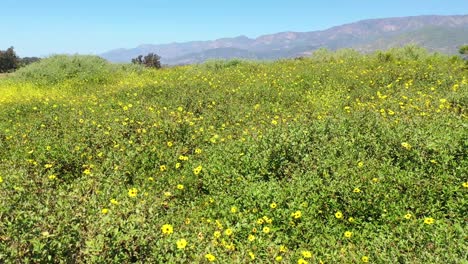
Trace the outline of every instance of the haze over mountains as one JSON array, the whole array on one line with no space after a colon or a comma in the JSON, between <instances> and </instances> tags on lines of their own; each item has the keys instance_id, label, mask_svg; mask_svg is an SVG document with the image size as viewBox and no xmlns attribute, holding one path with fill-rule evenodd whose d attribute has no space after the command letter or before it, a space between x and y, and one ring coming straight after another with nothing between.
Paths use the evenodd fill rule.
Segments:
<instances>
[{"instance_id":1,"label":"haze over mountains","mask_svg":"<svg viewBox=\"0 0 468 264\"><path fill-rule=\"evenodd\" d=\"M162 62L169 65L199 63L209 59L230 59L235 58L258 59L273 59L293 57L308 55L318 48L327 48L333 50L344 48L352 48L364 52L368 52L411 44L419 45L433 51L450 54L455 54L459 46L468 43L468 15L444 16L425 16L405 17L364 20L349 24L333 27L322 31L300 32L283 32L275 34L264 35L253 39L245 36L240 36L232 38L224 38L211 41L196 41L181 43L174 43L157 45L147 44L130 49L116 49L99 55L112 62L130 62L132 58L152 52L162 56Z\"/></svg>"}]
</instances>

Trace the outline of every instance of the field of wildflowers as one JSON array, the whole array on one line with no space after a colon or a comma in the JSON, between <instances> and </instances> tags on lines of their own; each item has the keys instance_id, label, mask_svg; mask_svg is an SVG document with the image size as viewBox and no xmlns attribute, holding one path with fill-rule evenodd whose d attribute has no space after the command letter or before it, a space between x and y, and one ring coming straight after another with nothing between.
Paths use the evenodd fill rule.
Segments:
<instances>
[{"instance_id":1,"label":"field of wildflowers","mask_svg":"<svg viewBox=\"0 0 468 264\"><path fill-rule=\"evenodd\" d=\"M91 79L72 77L57 81L11 76L0 80L0 261L6 263L296 263L461 263L467 259L468 173L468 131L466 107L468 103L468 73L466 64L458 59L429 54L400 56L394 53L361 55L350 52L323 54L309 58L271 62L230 61L155 70L122 67Z\"/></svg>"}]
</instances>

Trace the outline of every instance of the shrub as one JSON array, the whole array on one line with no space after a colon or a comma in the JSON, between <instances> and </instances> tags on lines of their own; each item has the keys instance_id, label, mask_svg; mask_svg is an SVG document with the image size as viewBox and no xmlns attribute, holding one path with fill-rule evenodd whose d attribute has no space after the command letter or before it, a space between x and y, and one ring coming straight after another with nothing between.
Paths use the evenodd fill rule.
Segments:
<instances>
[{"instance_id":1,"label":"shrub","mask_svg":"<svg viewBox=\"0 0 468 264\"><path fill-rule=\"evenodd\" d=\"M71 80L88 83L106 83L112 75L109 73L115 68L109 63L100 57L87 55L75 55L71 56L67 55L55 55L50 57L29 65L17 71L16 77L26 81L30 81L40 84L56 84L67 80Z\"/></svg>"}]
</instances>

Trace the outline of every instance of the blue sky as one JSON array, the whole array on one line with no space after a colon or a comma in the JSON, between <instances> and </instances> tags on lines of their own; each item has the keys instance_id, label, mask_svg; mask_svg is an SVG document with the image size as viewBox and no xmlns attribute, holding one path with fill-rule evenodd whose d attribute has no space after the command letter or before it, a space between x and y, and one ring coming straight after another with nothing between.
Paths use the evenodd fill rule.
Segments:
<instances>
[{"instance_id":1,"label":"blue sky","mask_svg":"<svg viewBox=\"0 0 468 264\"><path fill-rule=\"evenodd\" d=\"M13 45L19 56L45 56L58 53L98 54L116 48L131 48L143 44L157 44L195 40L205 40L242 35L254 37L264 34L286 31L309 31L325 29L329 27L364 19L432 14L445 15L468 14L468 0L397 0L389 1L367 0L332 0L324 1L302 0L235 0L229 1L219 0L81 0L0 0L0 49L5 49Z\"/></svg>"}]
</instances>

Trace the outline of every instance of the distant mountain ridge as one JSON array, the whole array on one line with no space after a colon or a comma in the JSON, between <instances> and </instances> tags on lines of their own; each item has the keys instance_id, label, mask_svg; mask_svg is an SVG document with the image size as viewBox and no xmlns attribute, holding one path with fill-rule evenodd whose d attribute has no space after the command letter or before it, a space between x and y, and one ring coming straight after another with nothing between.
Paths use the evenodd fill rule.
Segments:
<instances>
[{"instance_id":1,"label":"distant mountain ridge","mask_svg":"<svg viewBox=\"0 0 468 264\"><path fill-rule=\"evenodd\" d=\"M116 49L99 55L112 62L130 62L131 58L152 52L156 53L162 57L162 62L169 65L197 63L210 59L229 59L236 58L259 59L274 59L301 56L319 48L337 49L344 48L353 48L362 52L366 52L411 44L417 44L430 50L450 54L456 53L459 46L468 43L468 15L441 16L433 15L424 16L402 17L364 20L319 31L303 32L283 32L251 38L240 36L232 38L225 38L209 41L195 41L180 43L173 43L157 45L147 44L130 49Z\"/></svg>"}]
</instances>

